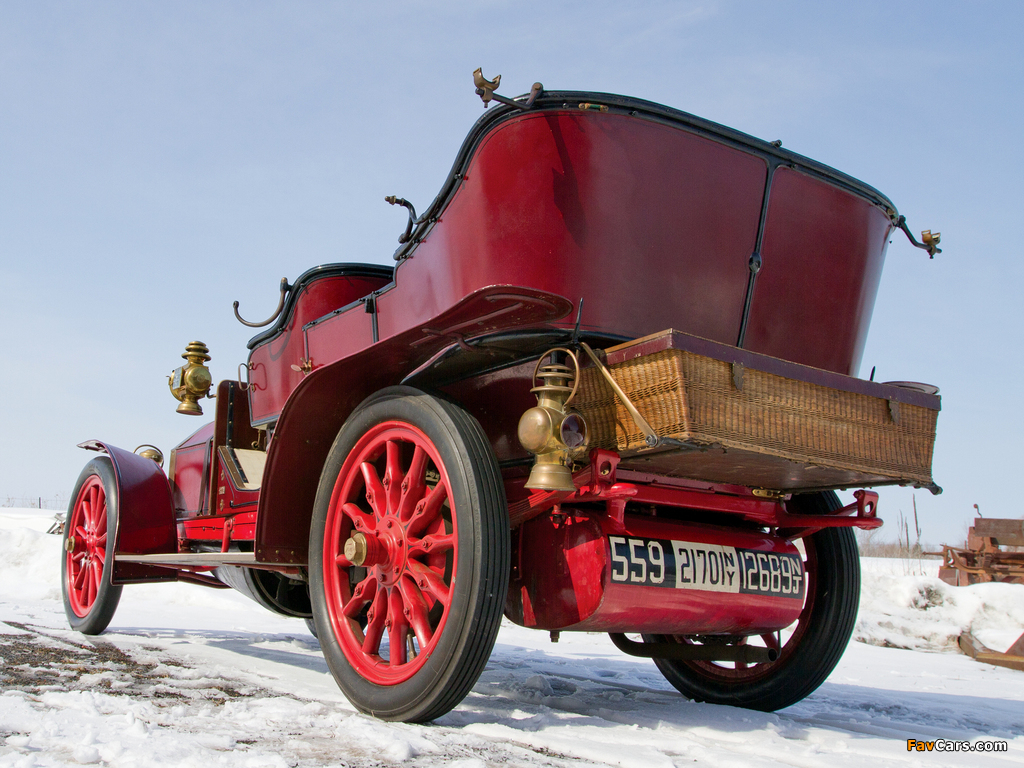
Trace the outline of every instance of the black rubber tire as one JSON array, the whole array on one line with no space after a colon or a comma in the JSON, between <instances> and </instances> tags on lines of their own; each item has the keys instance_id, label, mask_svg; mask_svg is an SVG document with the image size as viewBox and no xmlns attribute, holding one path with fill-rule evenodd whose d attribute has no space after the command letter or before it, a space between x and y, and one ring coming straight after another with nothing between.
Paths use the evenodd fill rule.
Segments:
<instances>
[{"instance_id":1,"label":"black rubber tire","mask_svg":"<svg viewBox=\"0 0 1024 768\"><path fill-rule=\"evenodd\" d=\"M427 722L443 715L459 704L475 684L491 653L501 621L510 570L510 528L502 478L491 447L479 423L463 409L442 399L405 386L384 389L361 404L342 427L325 463L315 503L310 535L309 558L310 592L316 631L328 665L341 689L357 709L388 721ZM436 449L448 477L457 526L456 571L444 626L425 662L411 678L395 684L381 685L364 677L345 654L330 618L324 563L324 542L331 497L347 457L367 431L385 422L399 422L413 426L426 435ZM358 622L365 627L365 617Z\"/></svg>"},{"instance_id":2,"label":"black rubber tire","mask_svg":"<svg viewBox=\"0 0 1024 768\"><path fill-rule=\"evenodd\" d=\"M318 638L316 626L314 619L311 617L303 619L308 630L314 637L314 638Z\"/></svg>"},{"instance_id":3,"label":"black rubber tire","mask_svg":"<svg viewBox=\"0 0 1024 768\"><path fill-rule=\"evenodd\" d=\"M813 603L799 621L807 623L795 644L785 643L778 661L754 665L747 680L730 679L728 669L716 674L716 664L656 659L655 663L666 679L686 697L697 701L728 705L763 711L774 711L794 704L809 695L825 681L844 653L854 628L859 604L860 588L860 569L859 554L853 530L849 528L826 528L803 540L809 563L813 552L814 571L808 592L813 592ZM796 496L790 506L805 514L825 514L842 507L834 492ZM686 639L670 636L644 636L648 642L682 641Z\"/></svg>"},{"instance_id":4,"label":"black rubber tire","mask_svg":"<svg viewBox=\"0 0 1024 768\"><path fill-rule=\"evenodd\" d=\"M65 521L61 559L61 580L63 603L70 628L88 635L98 635L107 628L117 608L123 587L111 584L114 561L113 554L117 526L118 500L116 477L110 460L106 455L94 459L86 465L79 477L73 492ZM81 503L80 496L84 487L95 482L92 478L97 478L102 487L106 512L106 540L105 555L98 590L85 615L81 617L74 609L69 591L74 588L70 585L68 542L70 537L78 534L73 528L76 506Z\"/></svg>"}]
</instances>

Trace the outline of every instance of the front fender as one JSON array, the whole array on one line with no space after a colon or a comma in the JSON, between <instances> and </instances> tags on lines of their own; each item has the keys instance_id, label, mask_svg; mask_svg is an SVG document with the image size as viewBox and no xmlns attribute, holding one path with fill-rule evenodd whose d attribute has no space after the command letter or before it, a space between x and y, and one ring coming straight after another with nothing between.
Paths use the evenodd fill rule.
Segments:
<instances>
[{"instance_id":1,"label":"front fender","mask_svg":"<svg viewBox=\"0 0 1024 768\"><path fill-rule=\"evenodd\" d=\"M140 564L118 562L116 554L164 554L177 552L176 523L169 482L162 470L154 461L100 441L92 440L78 445L82 448L107 454L111 460L117 484L116 503L116 535L112 551L115 557L113 576L113 584L156 581L175 581L175 570Z\"/></svg>"}]
</instances>

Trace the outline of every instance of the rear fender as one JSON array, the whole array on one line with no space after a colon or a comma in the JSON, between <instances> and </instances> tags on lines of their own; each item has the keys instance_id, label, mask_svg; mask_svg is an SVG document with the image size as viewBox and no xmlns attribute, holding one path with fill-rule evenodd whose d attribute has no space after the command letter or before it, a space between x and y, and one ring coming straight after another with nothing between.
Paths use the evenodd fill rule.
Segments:
<instances>
[{"instance_id":1,"label":"rear fender","mask_svg":"<svg viewBox=\"0 0 1024 768\"><path fill-rule=\"evenodd\" d=\"M170 569L140 564L117 562L116 554L166 554L177 552L175 517L168 478L154 461L102 442L93 440L82 443L78 447L107 454L111 460L117 484L116 493L117 520L114 546L115 560L113 575L113 584L176 580L176 572Z\"/></svg>"},{"instance_id":2,"label":"rear fender","mask_svg":"<svg viewBox=\"0 0 1024 768\"><path fill-rule=\"evenodd\" d=\"M497 285L475 291L441 314L353 354L312 370L290 395L277 423L269 448L259 501L255 547L257 562L305 565L308 558L308 541L313 505L326 457L341 427L356 406L368 396L385 387L398 384L402 378L456 340L509 329L535 326L559 320L571 313L573 304L563 297L529 288ZM329 337L333 330L326 324L317 332ZM326 346L327 338L316 341Z\"/></svg>"}]
</instances>

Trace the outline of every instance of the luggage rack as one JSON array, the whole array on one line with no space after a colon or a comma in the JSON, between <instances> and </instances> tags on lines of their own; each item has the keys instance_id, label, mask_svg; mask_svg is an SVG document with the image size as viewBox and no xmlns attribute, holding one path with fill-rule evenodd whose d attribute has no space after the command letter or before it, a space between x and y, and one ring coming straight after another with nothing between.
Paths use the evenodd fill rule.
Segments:
<instances>
[{"instance_id":1,"label":"luggage rack","mask_svg":"<svg viewBox=\"0 0 1024 768\"><path fill-rule=\"evenodd\" d=\"M622 391L658 435L660 445L652 450L648 438L595 366L583 368L575 407L586 416L592 447L620 452L623 469L776 490L787 493L896 484L927 488L934 493L942 492L931 477L931 462L940 397L916 385L867 381L756 353L670 329L604 350L605 362Z\"/></svg>"}]
</instances>

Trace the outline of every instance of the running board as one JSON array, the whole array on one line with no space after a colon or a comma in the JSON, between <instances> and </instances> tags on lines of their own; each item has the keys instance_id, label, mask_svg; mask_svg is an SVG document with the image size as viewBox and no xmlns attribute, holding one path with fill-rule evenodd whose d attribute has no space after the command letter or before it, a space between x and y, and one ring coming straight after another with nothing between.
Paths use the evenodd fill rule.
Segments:
<instances>
[{"instance_id":1,"label":"running board","mask_svg":"<svg viewBox=\"0 0 1024 768\"><path fill-rule=\"evenodd\" d=\"M115 562L132 563L161 566L190 566L213 567L225 565L240 566L257 566L255 553L222 552L210 552L208 553L180 553L140 555L136 554L115 554Z\"/></svg>"}]
</instances>

